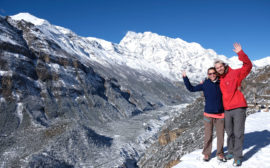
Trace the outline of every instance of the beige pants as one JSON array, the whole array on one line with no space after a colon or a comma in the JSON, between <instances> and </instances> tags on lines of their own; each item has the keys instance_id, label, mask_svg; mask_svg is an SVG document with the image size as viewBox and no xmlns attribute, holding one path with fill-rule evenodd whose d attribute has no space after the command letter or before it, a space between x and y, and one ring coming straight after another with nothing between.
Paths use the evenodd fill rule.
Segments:
<instances>
[{"instance_id":1,"label":"beige pants","mask_svg":"<svg viewBox=\"0 0 270 168\"><path fill-rule=\"evenodd\" d=\"M216 155L223 154L224 154L223 148L224 142L224 119L214 118L204 116L204 128L205 126L204 135L204 148L202 153L209 156L211 155L212 147L213 131L213 127L217 128L216 129L217 141L217 150Z\"/></svg>"}]
</instances>

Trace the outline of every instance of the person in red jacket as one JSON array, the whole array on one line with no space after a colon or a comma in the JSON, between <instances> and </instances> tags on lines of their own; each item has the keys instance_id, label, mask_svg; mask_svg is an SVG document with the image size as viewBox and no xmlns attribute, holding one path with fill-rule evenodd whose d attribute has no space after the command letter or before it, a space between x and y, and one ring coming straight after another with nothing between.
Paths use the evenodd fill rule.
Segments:
<instances>
[{"instance_id":1,"label":"person in red jacket","mask_svg":"<svg viewBox=\"0 0 270 168\"><path fill-rule=\"evenodd\" d=\"M238 69L232 69L226 64L222 60L215 61L214 65L217 71L220 76L220 87L222 94L223 103L225 111L225 128L227 135L227 140L228 154L225 156L227 160L234 158L233 166L241 166L243 157L242 153L243 149L244 133L245 126L246 112L247 104L243 94L241 91L241 84L243 79L248 75L252 68L252 64L250 60L247 55L243 51L241 45L237 43L234 43L234 47L233 51L237 53L239 60L243 62L243 66Z\"/></svg>"}]
</instances>

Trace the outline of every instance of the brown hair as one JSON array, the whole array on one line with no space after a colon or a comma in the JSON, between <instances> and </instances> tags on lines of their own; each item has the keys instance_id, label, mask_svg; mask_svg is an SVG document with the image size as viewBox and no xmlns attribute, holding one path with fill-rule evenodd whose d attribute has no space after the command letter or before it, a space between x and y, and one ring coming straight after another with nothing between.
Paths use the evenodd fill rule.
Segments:
<instances>
[{"instance_id":1,"label":"brown hair","mask_svg":"<svg viewBox=\"0 0 270 168\"><path fill-rule=\"evenodd\" d=\"M217 72L215 68L216 67L211 67L209 68L208 68L207 72L208 74L209 70L214 70L216 74Z\"/></svg>"}]
</instances>

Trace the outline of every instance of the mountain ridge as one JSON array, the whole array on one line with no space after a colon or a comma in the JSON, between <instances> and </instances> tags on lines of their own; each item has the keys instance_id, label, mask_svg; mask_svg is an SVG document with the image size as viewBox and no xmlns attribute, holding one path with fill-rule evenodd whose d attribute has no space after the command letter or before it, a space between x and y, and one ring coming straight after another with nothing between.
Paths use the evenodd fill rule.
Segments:
<instances>
[{"instance_id":1,"label":"mountain ridge","mask_svg":"<svg viewBox=\"0 0 270 168\"><path fill-rule=\"evenodd\" d=\"M206 70L213 65L214 60L219 59L223 60L228 63L233 68L238 68L241 66L241 62L236 59L230 59L223 55L219 55L212 49L205 49L199 44L195 42L189 43L179 38L174 39L169 37L159 35L151 32L137 33L132 31L128 31L119 44L110 42L105 40L93 37L80 37L70 30L59 26L55 26L51 25L53 32L55 32L54 28L65 35L71 34L70 35L80 39L80 44L83 49L79 49L72 51L79 55L86 56L92 53L84 49L88 47L89 41L98 47L102 47L105 52L100 56L89 58L100 63L113 62L119 64L124 64L141 71L151 71L162 75L174 81L182 80L181 77L181 72L185 70L192 81L198 82L206 77ZM38 26L46 25L48 27L49 22L38 18L28 13L21 13L10 17L16 20L23 19L24 14L25 16L26 20L35 24ZM59 41L64 40L64 46L71 48L73 47L64 38L56 40ZM256 67L260 67L263 64L257 64L264 61L252 61Z\"/></svg>"},{"instance_id":2,"label":"mountain ridge","mask_svg":"<svg viewBox=\"0 0 270 168\"><path fill-rule=\"evenodd\" d=\"M184 69L190 70L188 75L195 81L205 76L205 72L200 72L212 63L212 59L219 57L195 44L190 47L197 47L198 51L181 50L186 46L175 43L177 40L148 32L146 37L141 34L141 38L146 38L145 46L140 46L140 40L130 40L131 44L135 44L139 46L132 52L125 46L99 39L87 37L80 37L70 30L41 21L27 14L29 21L22 19L14 20L10 17L0 17L0 142L0 167L38 167L45 164L55 167L120 167L124 167L130 163L136 163L152 144L160 138L166 144L160 154L152 157L152 152L148 151L154 162L148 161L149 157L144 157L145 165L152 164L165 164L172 159L180 156L166 153L172 143L167 146L167 134L179 139L175 142L184 142L186 147L182 152L193 150L199 144L193 145L192 142L202 135L200 130L195 137L189 137L188 134L200 129L203 101L201 97L197 103L186 106L201 95L197 93L189 93L181 81L181 76L176 76ZM267 70L262 70L258 79L265 80ZM260 85L257 93L266 93L264 85ZM156 162L165 155L169 156L164 163ZM181 139L183 129L174 131L180 124L186 131ZM248 84L249 89L247 94L252 95L252 88ZM161 128L167 125L168 130L163 132ZM155 36L156 41L151 41L151 36ZM204 65L207 60L209 64Z\"/></svg>"}]
</instances>

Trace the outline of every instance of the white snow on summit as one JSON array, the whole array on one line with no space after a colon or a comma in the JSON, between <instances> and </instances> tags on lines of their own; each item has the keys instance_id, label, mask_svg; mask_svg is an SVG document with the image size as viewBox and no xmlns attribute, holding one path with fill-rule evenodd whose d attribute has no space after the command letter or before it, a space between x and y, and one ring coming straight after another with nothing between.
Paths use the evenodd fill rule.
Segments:
<instances>
[{"instance_id":1,"label":"white snow on summit","mask_svg":"<svg viewBox=\"0 0 270 168\"><path fill-rule=\"evenodd\" d=\"M181 74L184 69L188 76L193 80L199 81L205 78L207 69L213 65L214 60L220 59L226 62L229 62L228 58L223 55L218 55L214 50L210 49L204 49L200 44L193 42L189 43L179 38L174 39L169 37L161 36L155 33L147 32L142 33L128 32L126 36L120 41L120 46L125 47L135 55L139 59L141 59L157 67L154 70L162 74L172 80L182 80Z\"/></svg>"},{"instance_id":2,"label":"white snow on summit","mask_svg":"<svg viewBox=\"0 0 270 168\"><path fill-rule=\"evenodd\" d=\"M267 65L270 65L270 56L264 58L254 61L253 60L254 65L258 67L263 67Z\"/></svg>"},{"instance_id":3,"label":"white snow on summit","mask_svg":"<svg viewBox=\"0 0 270 168\"><path fill-rule=\"evenodd\" d=\"M252 61L253 66L253 70L259 69L265 67L265 66L270 65L270 56L268 57L266 57L258 60ZM229 59L229 63L233 63L234 69L237 68L241 68L243 64L238 58L238 56L234 56L230 58Z\"/></svg>"},{"instance_id":4,"label":"white snow on summit","mask_svg":"<svg viewBox=\"0 0 270 168\"><path fill-rule=\"evenodd\" d=\"M200 44L193 42L189 43L179 38L174 39L169 37L163 36L150 32L138 33L130 31L124 37L119 44L92 37L81 37L77 35L70 30L59 26L51 25L50 23L43 19L38 18L28 13L20 13L10 17L16 21L23 20L30 22L36 25L42 33L37 35L43 38L47 38L59 45L64 50L72 55L76 55L80 59L87 61L97 61L105 66L116 65L123 65L128 66L139 71L155 73L159 74L171 80L176 81L182 80L181 72L185 70L190 79L197 82L202 80L207 76L206 72L209 67L213 66L213 62L217 59L221 59L230 65L233 69L240 68L242 64L237 57L228 58L223 55L218 55L214 50L203 48ZM266 62L270 62L268 57L268 59L262 61L258 61L255 63L261 66L267 64Z\"/></svg>"},{"instance_id":5,"label":"white snow on summit","mask_svg":"<svg viewBox=\"0 0 270 168\"><path fill-rule=\"evenodd\" d=\"M243 64L243 62L238 59L238 56L234 56L230 58L229 57L229 62L228 63L230 67L232 63L233 65L232 69L233 68L234 69L241 68Z\"/></svg>"},{"instance_id":6,"label":"white snow on summit","mask_svg":"<svg viewBox=\"0 0 270 168\"><path fill-rule=\"evenodd\" d=\"M46 20L38 18L28 13L19 13L19 14L11 16L12 19L15 20L24 20L28 22L33 23L35 25L41 25L45 23L48 23Z\"/></svg>"},{"instance_id":7,"label":"white snow on summit","mask_svg":"<svg viewBox=\"0 0 270 168\"><path fill-rule=\"evenodd\" d=\"M88 37L86 38L90 41L95 41L99 43L105 50L113 50L114 49L113 44L114 43L101 39L92 37Z\"/></svg>"}]
</instances>

